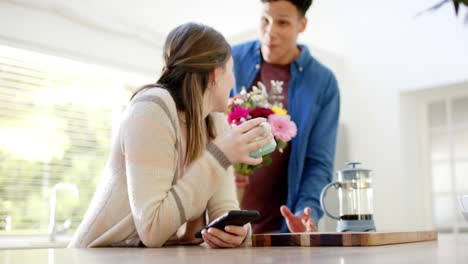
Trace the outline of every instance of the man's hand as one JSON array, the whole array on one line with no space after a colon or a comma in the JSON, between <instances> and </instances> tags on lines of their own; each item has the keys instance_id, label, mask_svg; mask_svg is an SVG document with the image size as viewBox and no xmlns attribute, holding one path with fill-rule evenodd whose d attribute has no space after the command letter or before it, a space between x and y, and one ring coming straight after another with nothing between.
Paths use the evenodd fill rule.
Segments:
<instances>
[{"instance_id":1,"label":"man's hand","mask_svg":"<svg viewBox=\"0 0 468 264\"><path fill-rule=\"evenodd\" d=\"M311 213L311 209L308 207L305 208L303 213L300 215L296 216L290 211L288 207L283 205L280 209L281 213L285 218L290 232L292 233L307 232L316 232L317 230L317 226L314 220L310 217Z\"/></svg>"},{"instance_id":2,"label":"man's hand","mask_svg":"<svg viewBox=\"0 0 468 264\"><path fill-rule=\"evenodd\" d=\"M249 176L243 175L242 175L235 173L236 179L236 187L240 189L245 188L249 183Z\"/></svg>"}]
</instances>

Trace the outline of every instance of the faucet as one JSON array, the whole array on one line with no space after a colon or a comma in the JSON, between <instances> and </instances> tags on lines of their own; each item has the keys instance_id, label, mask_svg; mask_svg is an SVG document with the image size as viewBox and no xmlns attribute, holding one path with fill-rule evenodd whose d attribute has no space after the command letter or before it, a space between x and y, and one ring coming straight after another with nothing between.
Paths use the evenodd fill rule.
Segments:
<instances>
[{"instance_id":1,"label":"faucet","mask_svg":"<svg viewBox=\"0 0 468 264\"><path fill-rule=\"evenodd\" d=\"M55 236L64 232L70 228L72 223L71 221L71 217L64 222L63 227L59 230L57 230L56 223L56 216L57 198L57 194L58 190L71 190L75 198L78 199L79 197L79 189L76 184L66 183L58 183L52 188L49 203L50 211L48 231L49 237L49 242L55 242Z\"/></svg>"}]
</instances>

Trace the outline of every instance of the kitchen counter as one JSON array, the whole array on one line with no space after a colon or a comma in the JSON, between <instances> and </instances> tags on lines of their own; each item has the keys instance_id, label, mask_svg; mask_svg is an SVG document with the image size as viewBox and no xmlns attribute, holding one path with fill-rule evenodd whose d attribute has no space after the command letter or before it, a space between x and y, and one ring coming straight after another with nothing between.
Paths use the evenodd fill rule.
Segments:
<instances>
[{"instance_id":1,"label":"kitchen counter","mask_svg":"<svg viewBox=\"0 0 468 264\"><path fill-rule=\"evenodd\" d=\"M211 249L198 246L153 248L104 248L82 249L22 249L0 250L0 263L9 264L19 264L32 263L36 264L83 263L89 264L106 263L127 263L131 264L144 263L204 263L209 264L232 263L236 264L253 263L334 263L340 264L403 263L438 263L443 264L468 263L468 234L458 235L439 234L439 241L433 241L383 246L369 247L269 247L262 248L254 247L231 249Z\"/></svg>"}]
</instances>

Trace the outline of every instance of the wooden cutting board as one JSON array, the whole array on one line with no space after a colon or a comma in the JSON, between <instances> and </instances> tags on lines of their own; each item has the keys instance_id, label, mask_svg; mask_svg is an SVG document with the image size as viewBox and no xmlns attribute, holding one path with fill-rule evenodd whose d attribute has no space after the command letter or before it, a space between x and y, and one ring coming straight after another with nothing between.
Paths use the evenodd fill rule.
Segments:
<instances>
[{"instance_id":1,"label":"wooden cutting board","mask_svg":"<svg viewBox=\"0 0 468 264\"><path fill-rule=\"evenodd\" d=\"M437 231L430 231L393 232L355 232L333 233L323 233L319 232L309 233L287 233L265 234L252 235L252 245L256 247L285 246L301 246L305 247L320 246L374 246L394 244L437 240L438 235Z\"/></svg>"}]
</instances>

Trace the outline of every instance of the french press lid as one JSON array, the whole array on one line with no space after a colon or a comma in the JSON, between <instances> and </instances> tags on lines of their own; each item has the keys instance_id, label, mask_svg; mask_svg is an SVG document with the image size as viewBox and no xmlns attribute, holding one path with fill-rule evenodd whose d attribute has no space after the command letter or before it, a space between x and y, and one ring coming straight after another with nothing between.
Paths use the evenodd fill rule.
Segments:
<instances>
[{"instance_id":1,"label":"french press lid","mask_svg":"<svg viewBox=\"0 0 468 264\"><path fill-rule=\"evenodd\" d=\"M352 168L348 168L340 170L337 171L338 176L339 180L346 180L344 181L356 180L364 178L369 178L371 170L367 169L360 168L356 168L356 166L362 164L359 162L347 162L349 163L345 163L345 165L350 166L352 166Z\"/></svg>"}]
</instances>

